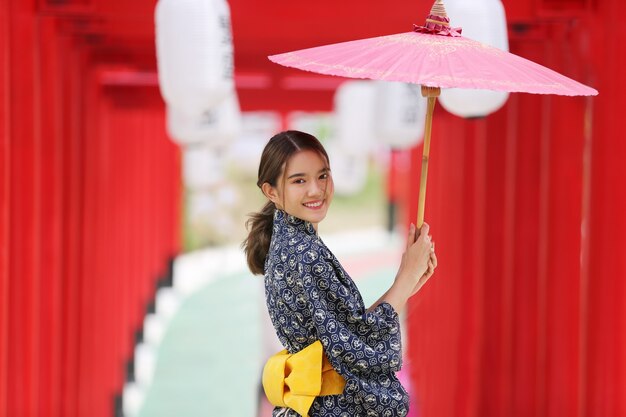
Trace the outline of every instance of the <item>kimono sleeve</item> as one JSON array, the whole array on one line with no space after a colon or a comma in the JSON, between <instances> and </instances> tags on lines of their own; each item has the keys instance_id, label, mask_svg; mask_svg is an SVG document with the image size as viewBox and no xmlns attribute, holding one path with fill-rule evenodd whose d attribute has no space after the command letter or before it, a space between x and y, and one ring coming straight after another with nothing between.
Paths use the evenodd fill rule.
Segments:
<instances>
[{"instance_id":1,"label":"kimono sleeve","mask_svg":"<svg viewBox=\"0 0 626 417\"><path fill-rule=\"evenodd\" d=\"M357 288L350 282L343 269L318 252L303 256L298 266L299 285L307 314L310 318L310 324L324 348L326 355L334 368L346 378L352 375L366 377L371 374L396 372L400 370L402 363L401 334L398 314L389 303L383 302L371 311L366 311Z\"/></svg>"}]
</instances>

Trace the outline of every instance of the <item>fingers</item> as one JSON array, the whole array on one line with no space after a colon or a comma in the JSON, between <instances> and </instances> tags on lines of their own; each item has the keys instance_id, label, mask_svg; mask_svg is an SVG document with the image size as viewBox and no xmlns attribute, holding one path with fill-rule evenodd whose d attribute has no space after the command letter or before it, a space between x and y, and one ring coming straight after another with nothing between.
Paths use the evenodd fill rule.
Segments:
<instances>
[{"instance_id":1,"label":"fingers","mask_svg":"<svg viewBox=\"0 0 626 417\"><path fill-rule=\"evenodd\" d=\"M429 235L430 227L427 223L424 223L420 229L419 235L418 239L421 239L422 241L431 251L434 250L434 247L431 236Z\"/></svg>"},{"instance_id":2,"label":"fingers","mask_svg":"<svg viewBox=\"0 0 626 417\"><path fill-rule=\"evenodd\" d=\"M433 274L436 267L436 258L432 260L434 249L434 242L429 234L430 228L429 223L423 223L422 227L418 229L412 222L409 227L408 235L406 243L406 249L401 262L401 267L406 267L408 271L412 271L415 277L426 276L428 277Z\"/></svg>"},{"instance_id":3,"label":"fingers","mask_svg":"<svg viewBox=\"0 0 626 417\"><path fill-rule=\"evenodd\" d=\"M413 295L419 291L422 287L434 274L435 270L437 267L437 258L434 252L434 241L431 247L429 259L427 263L427 267L425 271L418 281L411 295Z\"/></svg>"},{"instance_id":4,"label":"fingers","mask_svg":"<svg viewBox=\"0 0 626 417\"><path fill-rule=\"evenodd\" d=\"M428 268L420 279L419 281L422 286L431 276L433 276L436 266L431 262L433 261L429 261L428 264Z\"/></svg>"},{"instance_id":5,"label":"fingers","mask_svg":"<svg viewBox=\"0 0 626 417\"><path fill-rule=\"evenodd\" d=\"M409 233L408 238L406 244L406 250L414 243L415 243L418 238L422 238L423 241L429 244L431 243L431 237L429 234L430 227L427 223L423 223L422 227L419 230L419 234L415 225L411 222L409 229ZM434 243L433 245L432 245L434 250Z\"/></svg>"},{"instance_id":6,"label":"fingers","mask_svg":"<svg viewBox=\"0 0 626 417\"><path fill-rule=\"evenodd\" d=\"M430 257L428 262L428 266L427 270L425 274L427 278L428 278L433 275L435 270L437 266L437 260L436 256L434 252L431 252Z\"/></svg>"}]
</instances>

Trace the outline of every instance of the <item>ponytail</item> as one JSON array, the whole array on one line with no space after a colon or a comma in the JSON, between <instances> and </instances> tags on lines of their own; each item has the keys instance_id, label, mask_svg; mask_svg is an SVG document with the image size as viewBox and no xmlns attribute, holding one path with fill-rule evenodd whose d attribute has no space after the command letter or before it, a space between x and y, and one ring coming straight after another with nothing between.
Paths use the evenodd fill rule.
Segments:
<instances>
[{"instance_id":1,"label":"ponytail","mask_svg":"<svg viewBox=\"0 0 626 417\"><path fill-rule=\"evenodd\" d=\"M263 207L260 212L252 213L246 223L246 227L249 231L248 237L244 241L242 246L246 255L248 267L253 274L264 275L264 266L266 257L268 253L272 234L273 219L275 208L274 203L268 201Z\"/></svg>"}]
</instances>

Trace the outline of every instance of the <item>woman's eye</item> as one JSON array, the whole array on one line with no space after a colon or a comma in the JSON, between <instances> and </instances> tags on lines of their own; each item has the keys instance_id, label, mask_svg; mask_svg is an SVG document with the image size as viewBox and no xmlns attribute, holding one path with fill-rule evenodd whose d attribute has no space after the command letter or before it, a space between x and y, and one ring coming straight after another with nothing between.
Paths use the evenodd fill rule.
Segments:
<instances>
[{"instance_id":1,"label":"woman's eye","mask_svg":"<svg viewBox=\"0 0 626 417\"><path fill-rule=\"evenodd\" d=\"M304 180L302 179L297 179L292 182L295 184L300 184L304 183Z\"/></svg>"},{"instance_id":2,"label":"woman's eye","mask_svg":"<svg viewBox=\"0 0 626 417\"><path fill-rule=\"evenodd\" d=\"M329 176L326 172L324 175L323 173L320 177L320 179L328 179Z\"/></svg>"}]
</instances>

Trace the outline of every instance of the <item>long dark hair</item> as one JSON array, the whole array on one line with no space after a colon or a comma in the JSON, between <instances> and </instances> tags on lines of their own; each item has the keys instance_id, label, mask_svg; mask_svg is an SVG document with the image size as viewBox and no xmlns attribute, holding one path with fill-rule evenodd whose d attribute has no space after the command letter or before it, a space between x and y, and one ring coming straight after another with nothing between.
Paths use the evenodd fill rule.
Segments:
<instances>
[{"instance_id":1,"label":"long dark hair","mask_svg":"<svg viewBox=\"0 0 626 417\"><path fill-rule=\"evenodd\" d=\"M282 175L289 159L298 152L304 150L311 150L323 156L329 165L329 159L327 153L317 138L310 134L299 131L289 130L277 134L271 138L264 148L259 167L257 185L260 189L264 183L269 183L272 187L276 187L279 179ZM250 214L250 218L246 222L246 226L249 233L242 245L246 256L249 269L254 274L263 274L265 261L269 249L272 233L273 218L275 207L274 202L268 201L259 212Z\"/></svg>"}]
</instances>

